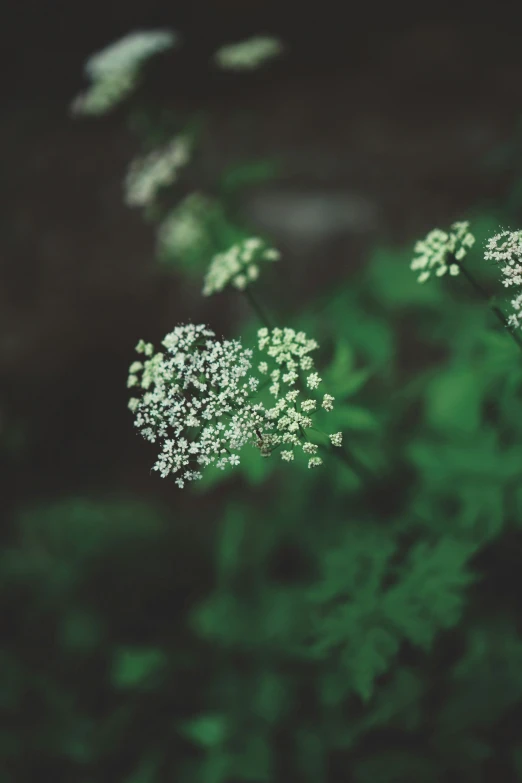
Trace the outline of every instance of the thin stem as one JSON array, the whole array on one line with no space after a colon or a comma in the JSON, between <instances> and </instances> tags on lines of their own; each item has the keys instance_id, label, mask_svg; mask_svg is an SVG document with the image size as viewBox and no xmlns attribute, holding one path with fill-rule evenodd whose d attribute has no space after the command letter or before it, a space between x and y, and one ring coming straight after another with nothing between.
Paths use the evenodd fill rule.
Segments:
<instances>
[{"instance_id":1,"label":"thin stem","mask_svg":"<svg viewBox=\"0 0 522 783\"><path fill-rule=\"evenodd\" d=\"M263 325L269 329L273 329L274 325L272 321L253 293L250 286L247 286L242 292L245 296L249 303Z\"/></svg>"},{"instance_id":2,"label":"thin stem","mask_svg":"<svg viewBox=\"0 0 522 783\"><path fill-rule=\"evenodd\" d=\"M327 449L329 453L335 456L347 465L361 480L362 484L374 484L377 478L375 474L360 461L358 457L343 444L342 448L331 446Z\"/></svg>"},{"instance_id":3,"label":"thin stem","mask_svg":"<svg viewBox=\"0 0 522 783\"><path fill-rule=\"evenodd\" d=\"M520 349L522 350L522 340L520 337L509 323L508 320L502 310L492 302L492 298L485 288L479 283L463 265L460 261L458 261L453 257L451 262L456 264L464 276L479 295L486 300L490 308L500 322L508 331L510 335Z\"/></svg>"}]
</instances>

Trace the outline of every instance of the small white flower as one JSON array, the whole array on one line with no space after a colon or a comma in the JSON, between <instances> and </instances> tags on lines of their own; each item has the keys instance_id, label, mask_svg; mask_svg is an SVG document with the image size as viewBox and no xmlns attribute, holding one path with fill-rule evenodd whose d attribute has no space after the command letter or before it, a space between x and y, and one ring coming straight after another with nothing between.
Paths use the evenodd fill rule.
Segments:
<instances>
[{"instance_id":1,"label":"small white flower","mask_svg":"<svg viewBox=\"0 0 522 783\"><path fill-rule=\"evenodd\" d=\"M228 70L248 70L257 68L267 61L274 58L282 52L283 47L280 41L276 38L270 37L257 36L239 43L226 45L217 50L214 56L214 60L220 68Z\"/></svg>"},{"instance_id":2,"label":"small white flower","mask_svg":"<svg viewBox=\"0 0 522 783\"><path fill-rule=\"evenodd\" d=\"M453 256L458 262L464 258L469 248L473 246L475 238L469 231L469 223L465 221L452 223L449 234L436 228L430 232L425 239L415 244L414 251L417 255L411 262L410 269L419 272L417 279L420 284L427 281L433 272L439 277L449 272L453 276L459 274L459 266L455 263L446 263Z\"/></svg>"},{"instance_id":3,"label":"small white flower","mask_svg":"<svg viewBox=\"0 0 522 783\"><path fill-rule=\"evenodd\" d=\"M317 467L323 464L323 460L319 457L313 457L309 460L308 465L309 469Z\"/></svg>"},{"instance_id":4,"label":"small white flower","mask_svg":"<svg viewBox=\"0 0 522 783\"><path fill-rule=\"evenodd\" d=\"M282 451L281 452L281 458L285 461L293 461L294 459L294 455L293 451L289 450L284 450Z\"/></svg>"},{"instance_id":5,"label":"small white flower","mask_svg":"<svg viewBox=\"0 0 522 783\"><path fill-rule=\"evenodd\" d=\"M322 403L321 404L323 408L327 411L329 411L333 410L333 402L335 398L332 396L328 394L324 394Z\"/></svg>"},{"instance_id":6,"label":"small white flower","mask_svg":"<svg viewBox=\"0 0 522 783\"><path fill-rule=\"evenodd\" d=\"M263 240L257 237L252 237L243 240L229 248L226 252L218 253L213 257L204 280L203 295L208 296L223 290L227 285L231 285L242 291L259 277L259 267L257 262L265 260L276 260L280 254L272 248L267 247Z\"/></svg>"},{"instance_id":7,"label":"small white flower","mask_svg":"<svg viewBox=\"0 0 522 783\"><path fill-rule=\"evenodd\" d=\"M503 277L503 283L506 288L515 285L522 285L522 231L518 230L516 231L504 230L489 239L486 245L487 250L484 255L485 260L492 260L501 265L501 270Z\"/></svg>"},{"instance_id":8,"label":"small white flower","mask_svg":"<svg viewBox=\"0 0 522 783\"><path fill-rule=\"evenodd\" d=\"M342 446L342 432L338 432L333 434L329 435L331 443L335 446L338 447Z\"/></svg>"},{"instance_id":9,"label":"small white flower","mask_svg":"<svg viewBox=\"0 0 522 783\"><path fill-rule=\"evenodd\" d=\"M321 379L318 374L319 373L314 372L309 375L307 379L307 384L309 388L314 389L318 388L319 384L321 383Z\"/></svg>"}]
</instances>

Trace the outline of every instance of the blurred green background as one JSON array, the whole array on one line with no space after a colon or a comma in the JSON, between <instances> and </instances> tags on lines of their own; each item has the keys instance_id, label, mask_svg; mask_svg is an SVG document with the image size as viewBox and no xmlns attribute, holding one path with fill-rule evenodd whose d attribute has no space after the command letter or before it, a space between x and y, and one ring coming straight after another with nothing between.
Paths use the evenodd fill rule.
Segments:
<instances>
[{"instance_id":1,"label":"blurred green background","mask_svg":"<svg viewBox=\"0 0 522 783\"><path fill-rule=\"evenodd\" d=\"M375 14L371 8L299 7L289 2L120 3L113 2L13 8L4 49L10 59L0 121L4 198L0 237L0 453L2 485L0 700L0 781L74 783L331 783L522 780L521 489L522 462L521 355L463 279L434 280L420 287L409 267L414 242L432 228L467 218L478 240L467 264L477 278L503 301L497 270L482 260L483 241L501 226L520 227L522 212L522 136L518 96L522 66L515 23L438 8L431 18L399 5ZM283 257L258 283L259 295L283 324L304 330L321 344L316 365L339 405L329 421L366 466L389 477L376 493L333 457L317 472L265 459L246 449L240 468L182 491L150 470L156 453L133 429L125 377L138 338L156 343L180 321L204 322L228 337L251 337L258 324L236 292L202 299L200 257L177 265L157 261L153 224L123 205L121 180L138 144L118 112L99 120L72 121L67 106L81 87L84 58L132 29L169 25L183 33L184 46L153 68L143 89L147 106L205 120L200 149L179 197L194 190L229 199L242 224L269 237ZM215 74L207 63L214 48L223 43L263 32L278 35L289 45L285 57L254 74Z\"/></svg>"}]
</instances>

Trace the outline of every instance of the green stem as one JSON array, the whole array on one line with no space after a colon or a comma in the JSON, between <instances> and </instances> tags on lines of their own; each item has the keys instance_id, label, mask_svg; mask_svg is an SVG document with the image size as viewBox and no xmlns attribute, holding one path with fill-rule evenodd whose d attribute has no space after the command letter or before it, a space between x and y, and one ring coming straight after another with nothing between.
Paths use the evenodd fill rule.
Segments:
<instances>
[{"instance_id":1,"label":"green stem","mask_svg":"<svg viewBox=\"0 0 522 783\"><path fill-rule=\"evenodd\" d=\"M345 463L361 480L363 484L374 483L377 477L373 472L364 465L354 453L350 451L348 447L343 443L342 447L334 446L331 444L325 447L329 454L333 454L338 459ZM309 428L328 438L328 435L315 427ZM306 439L305 431L301 429L302 434Z\"/></svg>"},{"instance_id":2,"label":"green stem","mask_svg":"<svg viewBox=\"0 0 522 783\"><path fill-rule=\"evenodd\" d=\"M270 330L274 328L272 321L253 293L250 286L247 286L242 292L248 301L250 305L258 317L262 324Z\"/></svg>"},{"instance_id":3,"label":"green stem","mask_svg":"<svg viewBox=\"0 0 522 783\"><path fill-rule=\"evenodd\" d=\"M343 444L341 448L333 446L327 447L328 452L346 464L360 479L362 483L367 485L375 483L377 476L363 464L356 455L352 452Z\"/></svg>"},{"instance_id":4,"label":"green stem","mask_svg":"<svg viewBox=\"0 0 522 783\"><path fill-rule=\"evenodd\" d=\"M522 340L517 333L509 323L505 315L501 309L493 303L492 298L485 288L479 283L463 265L461 262L452 257L451 262L457 266L464 276L474 289L488 304L490 308L500 322L508 331L510 335L520 349L522 350Z\"/></svg>"}]
</instances>

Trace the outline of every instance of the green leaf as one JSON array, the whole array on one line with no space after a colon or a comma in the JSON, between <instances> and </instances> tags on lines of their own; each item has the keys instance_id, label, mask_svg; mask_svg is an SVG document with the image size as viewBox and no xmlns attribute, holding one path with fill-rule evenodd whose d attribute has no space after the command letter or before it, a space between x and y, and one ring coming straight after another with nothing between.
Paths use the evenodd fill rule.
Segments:
<instances>
[{"instance_id":1,"label":"green leaf","mask_svg":"<svg viewBox=\"0 0 522 783\"><path fill-rule=\"evenodd\" d=\"M250 783L271 783L273 771L272 770L273 764L272 749L266 738L256 732L247 737L241 744L239 751L233 756L232 771L232 778Z\"/></svg>"},{"instance_id":2,"label":"green leaf","mask_svg":"<svg viewBox=\"0 0 522 783\"><path fill-rule=\"evenodd\" d=\"M220 189L225 197L231 197L247 187L262 184L275 178L280 174L280 165L278 161L271 159L264 160L259 160L247 161L231 165L223 174L220 185Z\"/></svg>"},{"instance_id":3,"label":"green leaf","mask_svg":"<svg viewBox=\"0 0 522 783\"><path fill-rule=\"evenodd\" d=\"M119 689L126 689L140 687L146 687L156 682L163 671L166 663L166 654L159 648L142 648L124 647L116 651L113 658L112 673L112 685Z\"/></svg>"},{"instance_id":4,"label":"green leaf","mask_svg":"<svg viewBox=\"0 0 522 783\"><path fill-rule=\"evenodd\" d=\"M161 762L161 755L157 752L151 753L143 759L136 770L129 776L125 779L125 783L157 783L158 779Z\"/></svg>"},{"instance_id":5,"label":"green leaf","mask_svg":"<svg viewBox=\"0 0 522 783\"><path fill-rule=\"evenodd\" d=\"M179 726L179 730L182 735L190 739L196 744L205 748L215 748L222 745L228 733L226 717L221 714L206 714L185 722Z\"/></svg>"},{"instance_id":6,"label":"green leaf","mask_svg":"<svg viewBox=\"0 0 522 783\"><path fill-rule=\"evenodd\" d=\"M468 587L475 581L475 577L467 569L468 563L476 551L477 545L446 537L431 545L425 542L420 542L413 547L402 569L402 578L386 592L383 598L383 609L389 620L402 634L414 644L428 649L439 630L451 628L459 622L466 600Z\"/></svg>"},{"instance_id":7,"label":"green leaf","mask_svg":"<svg viewBox=\"0 0 522 783\"><path fill-rule=\"evenodd\" d=\"M357 406L345 404L334 408L334 412L330 414L330 419L332 426L335 419L335 427L342 430L367 431L375 431L379 429L379 420L372 412L365 408Z\"/></svg>"},{"instance_id":8,"label":"green leaf","mask_svg":"<svg viewBox=\"0 0 522 783\"><path fill-rule=\"evenodd\" d=\"M218 571L220 578L225 579L230 578L237 569L240 562L240 551L245 532L246 513L244 507L236 505L229 505L226 510L221 525L221 530L217 553Z\"/></svg>"},{"instance_id":9,"label":"green leaf","mask_svg":"<svg viewBox=\"0 0 522 783\"><path fill-rule=\"evenodd\" d=\"M472 433L479 428L481 421L481 407L483 394L480 379L472 368L464 366L452 368L434 378L426 389L426 418L428 423L436 429L443 431Z\"/></svg>"},{"instance_id":10,"label":"green leaf","mask_svg":"<svg viewBox=\"0 0 522 783\"><path fill-rule=\"evenodd\" d=\"M253 706L255 713L268 722L272 724L276 722L286 710L289 704L288 685L288 679L273 672L265 671L260 676L253 695Z\"/></svg>"}]
</instances>

